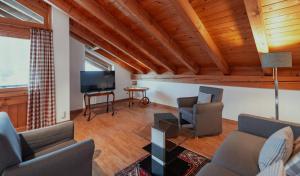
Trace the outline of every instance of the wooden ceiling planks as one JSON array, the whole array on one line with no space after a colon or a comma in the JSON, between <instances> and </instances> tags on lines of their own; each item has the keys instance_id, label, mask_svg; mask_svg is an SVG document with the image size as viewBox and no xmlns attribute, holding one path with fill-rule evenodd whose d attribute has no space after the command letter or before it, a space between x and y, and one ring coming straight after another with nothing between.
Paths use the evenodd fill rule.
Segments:
<instances>
[{"instance_id":1,"label":"wooden ceiling planks","mask_svg":"<svg viewBox=\"0 0 300 176\"><path fill-rule=\"evenodd\" d=\"M269 45L270 51L274 52L283 51L288 51L292 52L293 62L294 65L300 65L300 1L296 0L274 1L262 0L262 10L264 18L264 21L266 25L266 32Z\"/></svg>"},{"instance_id":2,"label":"wooden ceiling planks","mask_svg":"<svg viewBox=\"0 0 300 176\"><path fill-rule=\"evenodd\" d=\"M159 73L176 70L177 74L190 74L189 71L196 73L196 69L201 68L196 74L204 74L217 75L229 73L229 66L232 75L263 75L259 57L258 53L268 51L291 51L292 53L295 66L293 70L285 69L284 74L294 76L299 74L300 56L300 25L298 22L300 19L300 5L298 0L248 0L250 4L256 3L250 13L247 14L247 7L242 0L139 0L89 0L85 1L75 0L64 0L68 3L67 5L73 4L73 9L66 13L71 13L71 17L76 21L92 32L96 39L90 38L93 44L99 46L104 44L106 52L110 53L135 67L138 66L142 68L135 68L140 72L147 72L151 69ZM195 37L195 33L199 36L199 31L195 31L195 26L200 27L201 31L205 27L206 33L210 36L211 41L202 41ZM185 13L189 15L185 20L181 17L180 12L174 5L181 2L189 8ZM185 23L186 19L195 19L201 22L198 26L197 21L193 23L194 29ZM254 25L252 20L247 17L253 15L260 19L262 29L256 26L257 22L254 17ZM257 40L264 38L267 47L261 47ZM207 53L207 47L212 41L214 46L210 48L214 55ZM75 10L83 16L78 19L74 19L73 15ZM183 64L181 58L185 58L193 64ZM143 63L143 59L153 64L152 68ZM262 11L255 9L257 4L262 6ZM89 25L83 20L88 20L94 25ZM261 31L263 32L265 37L258 37ZM103 33L110 34L110 37L103 35ZM100 28L97 30L93 29L93 26ZM188 67L192 65L195 69ZM58 0L48 0L53 1L58 2ZM257 17L257 12L261 12ZM253 26L257 28L253 30Z\"/></svg>"},{"instance_id":3,"label":"wooden ceiling planks","mask_svg":"<svg viewBox=\"0 0 300 176\"><path fill-rule=\"evenodd\" d=\"M126 1L121 0L117 1L114 1L114 4L118 4L121 8L119 8L123 13L127 13L131 20L133 21L146 31L148 31L152 36L152 37L157 39L160 43L162 45L171 53L182 63L189 69L194 73L196 74L200 71L199 70L198 66L194 63L193 62L181 47L165 32L163 28L161 28L157 22L151 17L147 11L146 11L134 0Z\"/></svg>"},{"instance_id":4,"label":"wooden ceiling planks","mask_svg":"<svg viewBox=\"0 0 300 176\"><path fill-rule=\"evenodd\" d=\"M75 21L89 29L92 32L96 35L117 48L128 55L129 55L141 64L157 73L162 73L162 72L159 66L154 63L153 63L148 59L141 53L138 51L132 46L126 42L121 38L117 36L111 31L106 30L104 27L100 27L101 22L96 19L92 16L88 16L88 14L77 8L73 6L70 2L66 1L56 0L47 0L47 2L61 9L65 12Z\"/></svg>"},{"instance_id":5,"label":"wooden ceiling planks","mask_svg":"<svg viewBox=\"0 0 300 176\"><path fill-rule=\"evenodd\" d=\"M260 67L260 61L257 52L251 29L243 1L239 0L230 0L204 1L192 0L191 3L196 12L214 41L220 50L226 60L231 67L249 66L256 67ZM246 50L247 54L244 54Z\"/></svg>"},{"instance_id":6,"label":"wooden ceiling planks","mask_svg":"<svg viewBox=\"0 0 300 176\"><path fill-rule=\"evenodd\" d=\"M269 51L269 47L265 30L265 26L263 18L263 16L260 3L259 0L244 0L244 2L252 31L257 50L260 56L264 53L268 53ZM272 74L272 70L268 69L263 69L264 74L266 75L270 75Z\"/></svg>"},{"instance_id":7,"label":"wooden ceiling planks","mask_svg":"<svg viewBox=\"0 0 300 176\"><path fill-rule=\"evenodd\" d=\"M188 1L182 0L175 1L171 0L172 5L174 6L179 14L184 20L194 33L197 38L202 42L204 46L204 50L205 50L216 65L223 73L224 74L228 74L230 73L230 69L228 65L226 60L223 57L217 46L213 40L200 19Z\"/></svg>"},{"instance_id":8,"label":"wooden ceiling planks","mask_svg":"<svg viewBox=\"0 0 300 176\"><path fill-rule=\"evenodd\" d=\"M176 10L169 2L169 0L159 0L161 1L153 0L139 0L138 3L153 19L168 35L172 37L172 38L179 46L181 48L185 51L191 60L192 60L200 66L200 73L203 67L216 67L205 51L202 49L203 45L198 39L194 37L189 28L185 25L183 25L183 20L178 14ZM165 47L162 47L163 52L167 53ZM170 55L170 60L175 57L172 55ZM184 66L181 62L177 62L183 67ZM161 44L157 42L156 46Z\"/></svg>"},{"instance_id":9,"label":"wooden ceiling planks","mask_svg":"<svg viewBox=\"0 0 300 176\"><path fill-rule=\"evenodd\" d=\"M77 3L80 6L86 10L112 29L114 30L129 42L139 49L140 50L151 59L158 64L162 65L164 67L169 71L176 73L176 68L168 62L167 61L162 55L149 45L141 38L134 34L128 27L124 25L122 21L120 21L115 18L106 10L100 5L96 2L92 0L88 0L84 1L80 0L74 0L73 2Z\"/></svg>"}]
</instances>

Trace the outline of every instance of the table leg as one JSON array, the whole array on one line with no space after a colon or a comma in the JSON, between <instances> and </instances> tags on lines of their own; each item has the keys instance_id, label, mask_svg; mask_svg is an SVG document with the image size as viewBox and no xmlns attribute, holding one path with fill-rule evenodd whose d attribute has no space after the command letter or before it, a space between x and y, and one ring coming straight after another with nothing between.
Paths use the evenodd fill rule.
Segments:
<instances>
[{"instance_id":1,"label":"table leg","mask_svg":"<svg viewBox=\"0 0 300 176\"><path fill-rule=\"evenodd\" d=\"M128 99L128 106L130 109L130 102L131 100L130 91L128 91L129 98Z\"/></svg>"},{"instance_id":2,"label":"table leg","mask_svg":"<svg viewBox=\"0 0 300 176\"><path fill-rule=\"evenodd\" d=\"M112 100L112 116L113 116L115 112L114 108L114 104L115 98L114 92L112 92L113 99Z\"/></svg>"},{"instance_id":3,"label":"table leg","mask_svg":"<svg viewBox=\"0 0 300 176\"><path fill-rule=\"evenodd\" d=\"M91 115L91 109L90 96L88 96L88 121L90 121Z\"/></svg>"},{"instance_id":4,"label":"table leg","mask_svg":"<svg viewBox=\"0 0 300 176\"><path fill-rule=\"evenodd\" d=\"M108 114L109 110L109 94L107 94L107 103L106 101L107 107L106 111Z\"/></svg>"},{"instance_id":5,"label":"table leg","mask_svg":"<svg viewBox=\"0 0 300 176\"><path fill-rule=\"evenodd\" d=\"M84 102L85 106L84 115L85 116L87 111L87 107L86 96L88 95L84 94Z\"/></svg>"}]
</instances>

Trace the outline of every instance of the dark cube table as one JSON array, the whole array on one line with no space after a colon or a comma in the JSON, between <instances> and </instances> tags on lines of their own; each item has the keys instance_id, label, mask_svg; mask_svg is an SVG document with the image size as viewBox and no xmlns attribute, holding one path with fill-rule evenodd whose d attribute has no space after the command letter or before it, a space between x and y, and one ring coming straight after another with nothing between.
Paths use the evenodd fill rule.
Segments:
<instances>
[{"instance_id":1,"label":"dark cube table","mask_svg":"<svg viewBox=\"0 0 300 176\"><path fill-rule=\"evenodd\" d=\"M170 113L155 113L154 116L154 128L160 129L163 131L165 131L166 138L170 138L177 137L177 136L179 132L179 127L178 118L172 114Z\"/></svg>"}]
</instances>

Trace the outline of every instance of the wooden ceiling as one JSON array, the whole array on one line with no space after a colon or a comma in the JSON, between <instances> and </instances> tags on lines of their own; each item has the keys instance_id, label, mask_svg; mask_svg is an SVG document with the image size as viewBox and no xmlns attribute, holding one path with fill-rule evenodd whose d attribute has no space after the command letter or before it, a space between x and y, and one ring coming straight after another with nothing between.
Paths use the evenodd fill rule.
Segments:
<instances>
[{"instance_id":1,"label":"wooden ceiling","mask_svg":"<svg viewBox=\"0 0 300 176\"><path fill-rule=\"evenodd\" d=\"M70 30L72 34L99 48L99 52L117 60L132 71L143 74L151 72L158 74L219 75L267 75L271 72L261 69L259 55L264 52L291 51L293 58L293 69L287 69L279 70L285 75L298 75L300 60L300 0L294 0L84 0L47 0L46 2L63 10L70 16L71 22Z\"/></svg>"},{"instance_id":2,"label":"wooden ceiling","mask_svg":"<svg viewBox=\"0 0 300 176\"><path fill-rule=\"evenodd\" d=\"M71 35L93 48L98 53L119 64L134 74L162 75L174 75L178 77L182 75L189 75L193 78L201 76L214 76L220 78L238 76L253 76L250 80L255 80L255 75L259 79L272 73L268 70L261 68L260 59L260 53L284 51L292 52L293 68L279 70L279 76L299 77L300 73L300 0L83 0L44 0L44 2L61 9L70 16L70 31ZM25 4L30 5L27 0L17 0ZM33 0L40 4L45 7L41 0ZM286 80L299 80L295 78ZM0 17L0 22L5 19Z\"/></svg>"}]
</instances>

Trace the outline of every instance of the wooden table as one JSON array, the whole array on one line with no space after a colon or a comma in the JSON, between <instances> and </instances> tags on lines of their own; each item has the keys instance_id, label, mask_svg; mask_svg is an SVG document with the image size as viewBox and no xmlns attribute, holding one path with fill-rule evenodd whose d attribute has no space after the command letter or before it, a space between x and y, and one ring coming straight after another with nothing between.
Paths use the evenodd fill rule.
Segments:
<instances>
[{"instance_id":1,"label":"wooden table","mask_svg":"<svg viewBox=\"0 0 300 176\"><path fill-rule=\"evenodd\" d=\"M106 96L107 97L106 106L106 112L109 112L109 96L112 95L112 99L111 103L112 109L112 116L113 116L115 111L114 110L114 106L115 96L113 91L109 91L111 92L105 92L89 93L85 93L84 95L84 99L85 107L84 116L88 115L88 119L86 120L90 121L91 115L91 105L90 101L92 97Z\"/></svg>"},{"instance_id":2,"label":"wooden table","mask_svg":"<svg viewBox=\"0 0 300 176\"><path fill-rule=\"evenodd\" d=\"M150 102L149 98L146 95L146 91L150 89L149 88L143 87L128 87L123 89L125 90L123 91L127 91L129 95L129 100L128 98L129 106L130 107L132 106L134 102L133 103L134 99L134 92L141 92L142 94L142 98L140 100L141 103L145 105L149 104Z\"/></svg>"}]
</instances>

